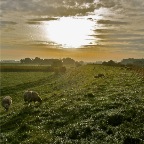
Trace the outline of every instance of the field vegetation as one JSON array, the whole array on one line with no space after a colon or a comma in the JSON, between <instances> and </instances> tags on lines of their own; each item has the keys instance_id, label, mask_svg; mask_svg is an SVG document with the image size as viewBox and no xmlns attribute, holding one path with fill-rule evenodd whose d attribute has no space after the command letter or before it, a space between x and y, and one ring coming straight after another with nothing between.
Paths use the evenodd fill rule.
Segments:
<instances>
[{"instance_id":1,"label":"field vegetation","mask_svg":"<svg viewBox=\"0 0 144 144\"><path fill-rule=\"evenodd\" d=\"M28 72L24 71L18 72L1 72L1 98L7 95L11 96L13 100L13 103L9 111L7 112L0 106L0 126L1 132L0 139L0 143L5 144L48 144L46 143L55 144L140 144L144 143L144 75L143 77L144 70L142 67L141 72L137 73L136 71L130 70L123 67L108 66L102 65L88 64L83 66L67 68L65 73L48 72L46 71ZM39 103L28 105L24 103L23 96L24 90L32 90L37 91L43 100L41 105L37 104ZM98 74L103 74L103 77L97 77Z\"/></svg>"},{"instance_id":2,"label":"field vegetation","mask_svg":"<svg viewBox=\"0 0 144 144\"><path fill-rule=\"evenodd\" d=\"M49 72L53 71L52 67L50 66L43 66L29 65L15 65L9 66L11 65L4 66L6 65L2 65L1 68L1 72Z\"/></svg>"}]
</instances>

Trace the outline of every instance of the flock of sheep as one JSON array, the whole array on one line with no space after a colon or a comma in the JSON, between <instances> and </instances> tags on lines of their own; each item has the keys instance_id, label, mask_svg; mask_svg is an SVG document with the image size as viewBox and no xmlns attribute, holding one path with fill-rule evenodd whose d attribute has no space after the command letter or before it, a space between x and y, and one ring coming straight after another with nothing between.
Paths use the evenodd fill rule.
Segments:
<instances>
[{"instance_id":1,"label":"flock of sheep","mask_svg":"<svg viewBox=\"0 0 144 144\"><path fill-rule=\"evenodd\" d=\"M24 101L28 103L35 102L37 102L42 103L42 99L41 98L38 94L38 93L34 91L29 91L29 90L25 92L23 96L24 96ZM5 96L2 100L2 105L6 111L8 111L12 103L12 98L9 96ZM99 74L95 76L94 77L94 78L98 78L105 77L105 75L103 74Z\"/></svg>"},{"instance_id":2,"label":"flock of sheep","mask_svg":"<svg viewBox=\"0 0 144 144\"><path fill-rule=\"evenodd\" d=\"M29 90L25 92L23 96L24 96L24 100L26 103L37 102L42 103L42 99L41 98L38 94L38 93L34 91L29 91ZM5 110L8 111L12 103L12 98L10 96L6 96L2 99L2 103L1 103Z\"/></svg>"}]
</instances>

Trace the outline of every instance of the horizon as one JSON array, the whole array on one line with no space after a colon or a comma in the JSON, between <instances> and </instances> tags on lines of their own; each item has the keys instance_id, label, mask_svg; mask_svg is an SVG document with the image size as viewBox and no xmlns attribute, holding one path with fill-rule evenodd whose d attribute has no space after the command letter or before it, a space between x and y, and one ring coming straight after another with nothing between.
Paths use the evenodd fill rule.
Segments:
<instances>
[{"instance_id":1,"label":"horizon","mask_svg":"<svg viewBox=\"0 0 144 144\"><path fill-rule=\"evenodd\" d=\"M103 62L107 62L112 60L113 61L118 63L123 61L124 60L133 60L131 59L136 60L143 60L144 58L137 58L139 59L131 58L127 58L125 59L121 59L120 61L116 61L112 59L99 61L100 60L92 61L86 61L80 60L77 62L83 61L85 63L92 63ZM11 61L16 62L20 62L21 59L16 59L18 60L12 59L6 59L4 60L0 60L0 62L13 62ZM43 60L46 59L58 59L56 58L43 58L37 57ZM61 58L58 58L61 60L65 58L71 58L69 57L65 57ZM32 58L29 59L34 60L36 57ZM75 61L78 61L74 59L72 59ZM24 59L25 59L25 58L21 58ZM29 57L25 57L27 58Z\"/></svg>"},{"instance_id":2,"label":"horizon","mask_svg":"<svg viewBox=\"0 0 144 144\"><path fill-rule=\"evenodd\" d=\"M0 2L1 10L0 16L1 20L0 24L1 28L0 44L1 48L1 60L14 59L21 59L24 57L28 57L55 58L59 59L65 57L70 57L78 61L107 61L109 60L120 61L123 59L132 58L139 59L144 58L144 27L143 25L144 21L143 16L144 18L144 1L142 0L137 1L133 0L130 1L126 0L113 0L109 1L101 0L88 0L84 1L78 0L65 0L61 2L57 0L52 1L40 0L33 0L30 2L27 0L23 1L15 0L4 0Z\"/></svg>"}]
</instances>

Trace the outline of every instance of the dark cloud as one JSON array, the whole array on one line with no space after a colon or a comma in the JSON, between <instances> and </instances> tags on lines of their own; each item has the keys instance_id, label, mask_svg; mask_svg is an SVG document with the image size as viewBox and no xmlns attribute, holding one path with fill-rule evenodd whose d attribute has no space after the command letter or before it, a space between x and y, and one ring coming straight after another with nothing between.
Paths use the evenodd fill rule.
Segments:
<instances>
[{"instance_id":1,"label":"dark cloud","mask_svg":"<svg viewBox=\"0 0 144 144\"><path fill-rule=\"evenodd\" d=\"M109 34L101 34L89 35L103 40L105 39L108 40L110 39L110 41L117 41L118 39L122 39L121 42L123 40L124 42L127 38L131 38L132 40L132 38L135 39L140 38L144 38L144 35L139 34L135 34L131 33L132 34L122 33L113 33Z\"/></svg>"},{"instance_id":2,"label":"dark cloud","mask_svg":"<svg viewBox=\"0 0 144 144\"><path fill-rule=\"evenodd\" d=\"M117 30L113 29L95 29L97 30L93 30L97 33L107 33L105 34L109 33L107 34L112 33L119 32Z\"/></svg>"},{"instance_id":3,"label":"dark cloud","mask_svg":"<svg viewBox=\"0 0 144 144\"><path fill-rule=\"evenodd\" d=\"M133 45L135 44L130 44L122 43L120 44L116 43L118 44L110 43L112 44L106 43L108 44L104 44L90 45L86 45L83 47L78 49L82 49L82 50L86 49L90 50L88 49L94 50L105 51L109 52L108 51L113 53L114 52L130 53L136 53L134 52L139 53L141 53L141 55L144 54L143 47L144 45L139 45L137 44Z\"/></svg>"},{"instance_id":4,"label":"dark cloud","mask_svg":"<svg viewBox=\"0 0 144 144\"><path fill-rule=\"evenodd\" d=\"M99 24L103 24L116 25L123 25L128 24L128 22L118 21L109 20L105 20L101 19L103 20L98 20L97 23Z\"/></svg>"},{"instance_id":5,"label":"dark cloud","mask_svg":"<svg viewBox=\"0 0 144 144\"><path fill-rule=\"evenodd\" d=\"M9 26L13 26L17 24L16 22L10 21L0 21L0 26L2 27Z\"/></svg>"},{"instance_id":6,"label":"dark cloud","mask_svg":"<svg viewBox=\"0 0 144 144\"><path fill-rule=\"evenodd\" d=\"M42 48L46 48L48 50L52 49L56 49L57 50L61 48L61 45L52 45L51 43L51 45L44 43L38 43L34 44L30 44L26 45L28 46L32 47L30 46L34 47L35 51L37 49L41 50L40 49L42 50Z\"/></svg>"},{"instance_id":7,"label":"dark cloud","mask_svg":"<svg viewBox=\"0 0 144 144\"><path fill-rule=\"evenodd\" d=\"M58 20L59 18L52 17L49 17L45 18L40 18L30 19L30 21L45 21Z\"/></svg>"},{"instance_id":8,"label":"dark cloud","mask_svg":"<svg viewBox=\"0 0 144 144\"><path fill-rule=\"evenodd\" d=\"M54 15L52 16L60 15L58 16L67 15L85 14L88 12L92 12L96 9L99 9L100 7L109 8L121 9L121 8L126 10L126 8L131 8L136 9L136 8L140 10L143 9L144 5L144 1L142 0L100 0L58 0L30 0L32 1L26 0L4 0L0 2L1 8L1 10L3 14L11 12L23 12L23 14L42 15Z\"/></svg>"},{"instance_id":9,"label":"dark cloud","mask_svg":"<svg viewBox=\"0 0 144 144\"><path fill-rule=\"evenodd\" d=\"M68 0L63 1L59 0L30 0L32 1L26 0L22 1L18 0L5 0L5 2L2 2L1 5L1 9L2 13L15 12L23 12L23 14L43 15L71 15L80 14L80 13L84 14L90 11L92 11L94 10L94 6L93 4L94 0L74 0L76 1ZM72 11L75 10L77 11Z\"/></svg>"},{"instance_id":10,"label":"dark cloud","mask_svg":"<svg viewBox=\"0 0 144 144\"><path fill-rule=\"evenodd\" d=\"M38 25L42 23L35 21L29 21L25 23L27 24L34 25Z\"/></svg>"},{"instance_id":11,"label":"dark cloud","mask_svg":"<svg viewBox=\"0 0 144 144\"><path fill-rule=\"evenodd\" d=\"M58 20L59 18L52 17L49 17L45 18L40 18L30 19L26 22L27 24L36 25L41 24L42 21L49 21Z\"/></svg>"},{"instance_id":12,"label":"dark cloud","mask_svg":"<svg viewBox=\"0 0 144 144\"><path fill-rule=\"evenodd\" d=\"M113 44L113 43L144 44L144 39L141 38L126 38L126 39L101 39L101 40L99 40L100 42L111 42L112 43ZM112 42L114 42L112 43Z\"/></svg>"},{"instance_id":13,"label":"dark cloud","mask_svg":"<svg viewBox=\"0 0 144 144\"><path fill-rule=\"evenodd\" d=\"M18 23L11 21L10 21L0 21L0 24L3 25L14 25Z\"/></svg>"},{"instance_id":14,"label":"dark cloud","mask_svg":"<svg viewBox=\"0 0 144 144\"><path fill-rule=\"evenodd\" d=\"M132 33L117 33L109 35L110 38L118 38L116 39L121 38L136 38L143 37L144 35Z\"/></svg>"},{"instance_id":15,"label":"dark cloud","mask_svg":"<svg viewBox=\"0 0 144 144\"><path fill-rule=\"evenodd\" d=\"M53 46L58 45L58 44L52 41L43 41L37 40L32 42L34 42L34 44L37 44L40 45L38 44L47 45Z\"/></svg>"},{"instance_id":16,"label":"dark cloud","mask_svg":"<svg viewBox=\"0 0 144 144\"><path fill-rule=\"evenodd\" d=\"M137 29L136 31L140 32L144 32L144 29Z\"/></svg>"},{"instance_id":17,"label":"dark cloud","mask_svg":"<svg viewBox=\"0 0 144 144\"><path fill-rule=\"evenodd\" d=\"M136 17L136 16L140 17L143 16L144 18L144 13L138 13L134 12L136 13L131 13L127 14L127 16L132 17Z\"/></svg>"}]
</instances>

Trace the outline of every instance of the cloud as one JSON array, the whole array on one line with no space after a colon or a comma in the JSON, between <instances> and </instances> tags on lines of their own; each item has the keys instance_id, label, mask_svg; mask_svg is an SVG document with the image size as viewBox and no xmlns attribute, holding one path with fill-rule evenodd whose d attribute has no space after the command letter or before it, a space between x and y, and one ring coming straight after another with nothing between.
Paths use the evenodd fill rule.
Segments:
<instances>
[{"instance_id":1,"label":"cloud","mask_svg":"<svg viewBox=\"0 0 144 144\"><path fill-rule=\"evenodd\" d=\"M98 2L99 7L104 7L108 8L115 7L116 4L118 4L118 1L117 3L113 0L101 0L100 2L99 0L99 4Z\"/></svg>"},{"instance_id":2,"label":"cloud","mask_svg":"<svg viewBox=\"0 0 144 144\"><path fill-rule=\"evenodd\" d=\"M137 9L143 8L144 4L144 1L142 0L101 0L99 1L99 5L101 5L103 7L108 7L109 8L116 7L119 8L117 7L122 8L136 8L134 9L139 8Z\"/></svg>"},{"instance_id":3,"label":"cloud","mask_svg":"<svg viewBox=\"0 0 144 144\"><path fill-rule=\"evenodd\" d=\"M97 29L93 31L96 33L102 33L109 34L118 32L118 30L112 29Z\"/></svg>"},{"instance_id":4,"label":"cloud","mask_svg":"<svg viewBox=\"0 0 144 144\"><path fill-rule=\"evenodd\" d=\"M46 45L53 46L58 46L58 44L52 41L43 41L37 40L32 42L37 45L42 45L40 44L45 45L48 46Z\"/></svg>"},{"instance_id":5,"label":"cloud","mask_svg":"<svg viewBox=\"0 0 144 144\"><path fill-rule=\"evenodd\" d=\"M38 18L30 19L25 23L32 25L37 25L41 24L42 21L49 21L58 20L58 18L52 17L49 17L45 18Z\"/></svg>"},{"instance_id":6,"label":"cloud","mask_svg":"<svg viewBox=\"0 0 144 144\"><path fill-rule=\"evenodd\" d=\"M3 27L10 25L16 25L18 23L11 21L0 21L0 26L5 26Z\"/></svg>"},{"instance_id":7,"label":"cloud","mask_svg":"<svg viewBox=\"0 0 144 144\"><path fill-rule=\"evenodd\" d=\"M30 19L30 21L45 21L58 20L59 18L52 17L49 17L45 18L40 18Z\"/></svg>"},{"instance_id":8,"label":"cloud","mask_svg":"<svg viewBox=\"0 0 144 144\"><path fill-rule=\"evenodd\" d=\"M76 15L81 14L79 15L84 15L90 12L95 12L93 11L102 7L105 8L114 8L114 10L123 9L125 10L133 8L142 11L142 10L144 6L144 1L142 0L30 0L32 1L26 0L2 0L0 3L1 8L1 12L2 14L11 13L22 13L25 15L42 15L57 16Z\"/></svg>"},{"instance_id":9,"label":"cloud","mask_svg":"<svg viewBox=\"0 0 144 144\"><path fill-rule=\"evenodd\" d=\"M42 23L35 21L29 21L25 23L28 23L26 24L33 25L38 25Z\"/></svg>"},{"instance_id":10,"label":"cloud","mask_svg":"<svg viewBox=\"0 0 144 144\"><path fill-rule=\"evenodd\" d=\"M114 41L119 39L123 39L124 40L128 38L129 38L133 39L131 38L137 39L135 38L140 38L144 37L144 35L140 34L128 33L113 33L109 34L101 34L89 35L100 39L109 39Z\"/></svg>"},{"instance_id":11,"label":"cloud","mask_svg":"<svg viewBox=\"0 0 144 144\"><path fill-rule=\"evenodd\" d=\"M5 2L1 2L1 9L2 13L13 12L22 12L26 14L41 15L72 15L78 13L82 13L84 14L90 11L94 10L93 1L94 0L74 0L76 1L68 0L63 0L65 1L57 0L30 0L32 1L26 0L22 1L18 0L5 0ZM75 10L76 10L76 12L72 11Z\"/></svg>"},{"instance_id":12,"label":"cloud","mask_svg":"<svg viewBox=\"0 0 144 144\"><path fill-rule=\"evenodd\" d=\"M144 5L144 1L142 0L121 0L121 3L123 7L130 8L138 8L138 9L143 7Z\"/></svg>"},{"instance_id":13,"label":"cloud","mask_svg":"<svg viewBox=\"0 0 144 144\"><path fill-rule=\"evenodd\" d=\"M113 44L114 43L121 43L134 44L144 44L144 42L142 38L129 38L121 39L123 38L119 39L115 38L116 39L102 39L98 41L103 42L105 42L103 43L109 42Z\"/></svg>"},{"instance_id":14,"label":"cloud","mask_svg":"<svg viewBox=\"0 0 144 144\"><path fill-rule=\"evenodd\" d=\"M140 34L130 33L117 33L109 35L109 37L114 38L124 38L122 39L127 38L137 38L142 37L144 36Z\"/></svg>"},{"instance_id":15,"label":"cloud","mask_svg":"<svg viewBox=\"0 0 144 144\"><path fill-rule=\"evenodd\" d=\"M105 20L101 19L103 20L98 20L97 23L99 24L103 24L116 25L123 25L128 24L128 22L118 21L109 20Z\"/></svg>"},{"instance_id":16,"label":"cloud","mask_svg":"<svg viewBox=\"0 0 144 144\"><path fill-rule=\"evenodd\" d=\"M125 49L134 50L134 49L142 51L142 48L144 48L144 44L143 40L144 36L144 29L143 25L144 21L143 17L144 15L144 0L0 0L0 13L2 20L0 25L7 27L1 28L3 36L2 41L4 46L9 44L13 48L17 47L26 48L25 44L28 44L28 47L31 43L33 46L33 50L35 50L35 47L41 49L41 47L48 48L46 47L55 48L60 48L61 46L50 43L45 41L46 39L43 38L42 28L43 21L52 21L56 20L61 16L68 16L89 15L90 18L86 17L88 21L92 20L96 25L91 29L94 30L94 34L92 35L96 42L83 47L93 48L94 49L98 47L107 49L113 48L113 50L118 48L124 50ZM39 40L43 40L43 42L35 42L34 39ZM29 44L23 40L30 40ZM27 25L40 25L35 27ZM15 31L10 31L11 28L15 29ZM8 41L4 41L5 38Z\"/></svg>"},{"instance_id":17,"label":"cloud","mask_svg":"<svg viewBox=\"0 0 144 144\"><path fill-rule=\"evenodd\" d=\"M140 32L144 32L144 29L137 29L136 31Z\"/></svg>"}]
</instances>

